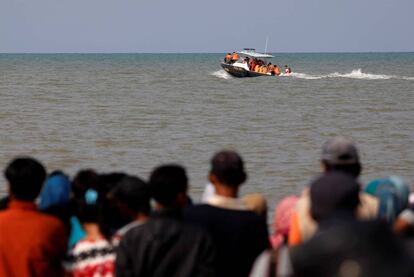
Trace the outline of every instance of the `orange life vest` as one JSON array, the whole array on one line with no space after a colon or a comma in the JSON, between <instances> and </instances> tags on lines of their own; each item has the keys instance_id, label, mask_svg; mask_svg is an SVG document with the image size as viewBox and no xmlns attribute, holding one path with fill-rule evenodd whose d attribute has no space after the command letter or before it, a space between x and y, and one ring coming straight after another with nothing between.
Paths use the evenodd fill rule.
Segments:
<instances>
[{"instance_id":1,"label":"orange life vest","mask_svg":"<svg viewBox=\"0 0 414 277\"><path fill-rule=\"evenodd\" d=\"M235 61L239 60L239 55L236 53L235 52L232 56L232 60Z\"/></svg>"},{"instance_id":2,"label":"orange life vest","mask_svg":"<svg viewBox=\"0 0 414 277\"><path fill-rule=\"evenodd\" d=\"M280 71L279 67L275 67L274 70L275 75L278 75L279 76L281 72Z\"/></svg>"}]
</instances>

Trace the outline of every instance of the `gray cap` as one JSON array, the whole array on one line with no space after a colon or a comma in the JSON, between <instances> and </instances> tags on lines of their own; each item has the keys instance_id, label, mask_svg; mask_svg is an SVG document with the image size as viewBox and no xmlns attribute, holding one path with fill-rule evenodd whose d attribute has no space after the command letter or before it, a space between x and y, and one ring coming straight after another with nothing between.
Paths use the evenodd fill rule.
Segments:
<instances>
[{"instance_id":1,"label":"gray cap","mask_svg":"<svg viewBox=\"0 0 414 277\"><path fill-rule=\"evenodd\" d=\"M342 165L359 163L359 158L358 151L352 139L342 136L338 136L333 138L326 141L322 147L322 160L323 160L331 164L338 165Z\"/></svg>"}]
</instances>

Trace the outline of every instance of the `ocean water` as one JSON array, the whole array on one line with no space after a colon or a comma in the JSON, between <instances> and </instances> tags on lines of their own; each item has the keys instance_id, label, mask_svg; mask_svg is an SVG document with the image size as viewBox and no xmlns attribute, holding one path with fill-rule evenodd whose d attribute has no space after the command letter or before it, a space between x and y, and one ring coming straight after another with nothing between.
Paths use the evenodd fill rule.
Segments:
<instances>
[{"instance_id":1,"label":"ocean water","mask_svg":"<svg viewBox=\"0 0 414 277\"><path fill-rule=\"evenodd\" d=\"M123 171L146 178L154 167L162 163L180 163L187 168L190 179L192 196L197 200L206 182L210 158L218 150L228 148L238 150L244 158L249 177L242 193L257 191L265 194L271 207L284 195L299 192L320 169L319 161L321 144L327 139L338 134L352 136L359 148L363 165L362 182L392 174L401 176L412 183L414 178L414 53L376 53L344 54L330 53L326 54L275 54L274 62L279 65L289 64L295 73L289 77L232 78L219 67L223 54L60 54L40 55L32 54L0 54L0 123L1 129L0 168L4 168L13 157L23 155L33 156L41 160L49 170L62 169L73 176L80 169L93 168L100 172ZM0 185L0 195L5 193L5 182L2 178Z\"/></svg>"}]
</instances>

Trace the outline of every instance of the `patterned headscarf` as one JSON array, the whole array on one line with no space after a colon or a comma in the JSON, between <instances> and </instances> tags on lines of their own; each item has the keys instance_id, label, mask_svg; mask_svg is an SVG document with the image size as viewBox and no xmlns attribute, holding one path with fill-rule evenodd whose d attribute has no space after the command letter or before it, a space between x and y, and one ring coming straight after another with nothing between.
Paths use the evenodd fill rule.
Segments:
<instances>
[{"instance_id":1,"label":"patterned headscarf","mask_svg":"<svg viewBox=\"0 0 414 277\"><path fill-rule=\"evenodd\" d=\"M277 248L283 243L284 239L288 236L291 218L297 202L299 197L291 195L293 196L288 196L284 198L280 201L276 207L274 215L273 226L273 232L270 238L271 243L273 248Z\"/></svg>"}]
</instances>

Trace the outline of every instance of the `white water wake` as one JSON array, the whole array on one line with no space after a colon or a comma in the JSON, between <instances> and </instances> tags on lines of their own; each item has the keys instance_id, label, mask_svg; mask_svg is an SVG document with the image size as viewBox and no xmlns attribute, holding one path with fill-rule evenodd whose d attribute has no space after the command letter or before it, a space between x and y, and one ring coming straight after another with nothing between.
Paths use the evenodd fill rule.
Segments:
<instances>
[{"instance_id":1,"label":"white water wake","mask_svg":"<svg viewBox=\"0 0 414 277\"><path fill-rule=\"evenodd\" d=\"M296 78L303 79L313 80L327 78L348 78L352 79L371 80L387 80L391 79L410 80L414 80L414 77L410 77L394 75L374 74L369 73L365 73L360 69L356 69L354 70L353 70L349 73L343 73L335 72L330 74L324 75L314 75L303 73L292 73L291 76Z\"/></svg>"},{"instance_id":2,"label":"white water wake","mask_svg":"<svg viewBox=\"0 0 414 277\"><path fill-rule=\"evenodd\" d=\"M211 75L221 79L232 79L233 77L224 70L222 69L211 73Z\"/></svg>"},{"instance_id":3,"label":"white water wake","mask_svg":"<svg viewBox=\"0 0 414 277\"><path fill-rule=\"evenodd\" d=\"M295 72L291 73L290 76L280 76L285 77L292 77L300 79L313 80L323 79L328 78L347 78L351 79L370 80L387 80L391 79L408 80L414 80L414 77L410 77L404 76L393 75L375 74L362 72L362 69L355 69L348 73L342 73L336 72L324 75L314 75L305 73ZM224 70L222 69L209 74L221 79L232 79L233 77Z\"/></svg>"}]
</instances>

